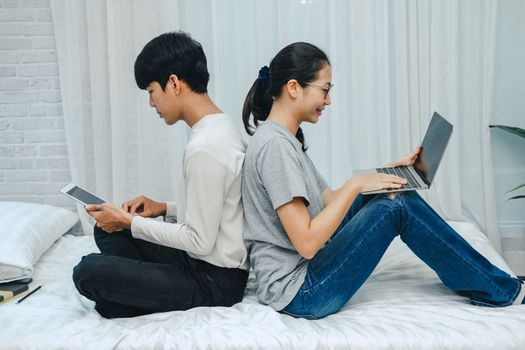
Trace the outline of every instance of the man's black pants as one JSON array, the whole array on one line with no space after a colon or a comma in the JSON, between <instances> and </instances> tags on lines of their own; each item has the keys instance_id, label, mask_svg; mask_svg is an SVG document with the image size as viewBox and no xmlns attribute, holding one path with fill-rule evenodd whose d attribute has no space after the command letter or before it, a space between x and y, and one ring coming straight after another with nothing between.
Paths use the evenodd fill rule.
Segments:
<instances>
[{"instance_id":1,"label":"man's black pants","mask_svg":"<svg viewBox=\"0 0 525 350\"><path fill-rule=\"evenodd\" d=\"M152 313L188 309L199 306L230 306L242 300L248 274L245 270L234 268L222 268L198 259L193 259L184 251L133 238L129 230L109 234L95 226L94 237L101 253L84 256L78 265L73 269L73 281L80 294L96 302L95 309L105 318L130 317Z\"/></svg>"}]
</instances>

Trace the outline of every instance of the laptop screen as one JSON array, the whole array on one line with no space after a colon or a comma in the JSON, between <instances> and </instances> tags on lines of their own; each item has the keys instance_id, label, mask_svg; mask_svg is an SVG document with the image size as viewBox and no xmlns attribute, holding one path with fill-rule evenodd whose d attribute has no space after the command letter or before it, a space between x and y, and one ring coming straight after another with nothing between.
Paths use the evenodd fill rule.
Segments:
<instances>
[{"instance_id":1,"label":"laptop screen","mask_svg":"<svg viewBox=\"0 0 525 350\"><path fill-rule=\"evenodd\" d=\"M431 184L443 155L452 132L453 126L440 115L436 112L434 112L431 121L421 145L421 151L413 166L418 173L428 186Z\"/></svg>"}]
</instances>

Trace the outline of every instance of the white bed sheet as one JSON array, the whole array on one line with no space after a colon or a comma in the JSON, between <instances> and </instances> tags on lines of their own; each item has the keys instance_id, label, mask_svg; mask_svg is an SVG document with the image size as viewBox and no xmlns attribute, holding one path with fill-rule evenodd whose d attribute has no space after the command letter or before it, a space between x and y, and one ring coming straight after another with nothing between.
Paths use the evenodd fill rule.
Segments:
<instances>
[{"instance_id":1,"label":"white bed sheet","mask_svg":"<svg viewBox=\"0 0 525 350\"><path fill-rule=\"evenodd\" d=\"M433 271L420 262L397 238L368 281L339 313L313 322L280 314L267 307L257 304L253 291L251 278L244 301L232 307L202 307L183 312L167 312L127 319L105 320L93 310L94 304L77 293L71 279L71 270L81 256L96 250L92 236L78 237L67 235L60 238L36 265L33 286L43 284L42 289L21 303L11 302L0 306L0 349L7 349L215 349L461 349L525 349L525 306L514 306L503 308L488 308L471 306L466 299L451 292L442 285ZM464 223L451 223L465 238L494 263L506 270L511 271L481 233L473 225Z\"/></svg>"}]
</instances>

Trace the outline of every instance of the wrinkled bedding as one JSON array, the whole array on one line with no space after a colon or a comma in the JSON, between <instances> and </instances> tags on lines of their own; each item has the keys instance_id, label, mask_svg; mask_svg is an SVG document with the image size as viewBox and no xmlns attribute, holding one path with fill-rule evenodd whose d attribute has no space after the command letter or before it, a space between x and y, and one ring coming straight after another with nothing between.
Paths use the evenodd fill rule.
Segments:
<instances>
[{"instance_id":1,"label":"wrinkled bedding","mask_svg":"<svg viewBox=\"0 0 525 350\"><path fill-rule=\"evenodd\" d=\"M22 303L10 302L0 306L0 349L194 349L464 349L525 349L525 306L512 306L499 309L471 306L467 299L453 293L441 284L435 273L418 260L399 239L395 240L368 281L339 313L320 320L309 321L280 314L265 306L258 304L254 294L253 276L250 277L244 301L230 308L220 307L202 307L183 312L167 312L127 319L105 320L93 310L94 304L77 293L71 279L71 270L81 256L97 250L92 237L64 235L42 256L35 269L33 287L42 284L43 288ZM494 263L507 271L511 271L485 237L473 224L453 222L453 226L473 245Z\"/></svg>"}]
</instances>

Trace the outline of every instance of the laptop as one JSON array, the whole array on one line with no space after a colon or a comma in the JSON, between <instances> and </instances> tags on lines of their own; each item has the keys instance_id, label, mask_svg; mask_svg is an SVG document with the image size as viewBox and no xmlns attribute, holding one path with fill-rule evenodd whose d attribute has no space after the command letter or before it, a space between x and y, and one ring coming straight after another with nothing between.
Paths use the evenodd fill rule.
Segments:
<instances>
[{"instance_id":1,"label":"laptop","mask_svg":"<svg viewBox=\"0 0 525 350\"><path fill-rule=\"evenodd\" d=\"M363 194L389 193L407 191L429 189L440 163L453 130L453 125L435 111L431 120L421 145L421 150L415 162L412 166L393 167L385 167L373 169L366 169L354 170L354 175L361 175L376 172L396 175L400 177L405 178L408 182L400 188L390 189L385 189L363 192Z\"/></svg>"}]
</instances>

